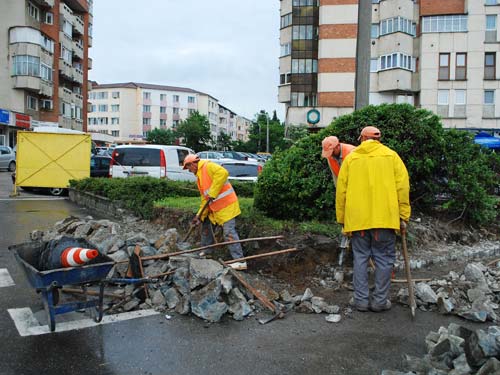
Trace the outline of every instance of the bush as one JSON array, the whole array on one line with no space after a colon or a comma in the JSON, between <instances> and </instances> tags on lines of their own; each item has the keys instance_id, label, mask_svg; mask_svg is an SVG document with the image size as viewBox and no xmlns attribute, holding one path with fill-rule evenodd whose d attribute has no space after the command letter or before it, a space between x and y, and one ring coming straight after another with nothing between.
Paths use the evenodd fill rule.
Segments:
<instances>
[{"instance_id":1,"label":"bush","mask_svg":"<svg viewBox=\"0 0 500 375\"><path fill-rule=\"evenodd\" d=\"M90 192L108 198L113 201L119 201L123 202L124 206L129 209L137 215L146 218L150 218L152 214L154 202L165 197L199 197L199 192L195 182L189 182L166 180L149 177L122 178L88 178L80 180L70 180L70 186L76 190ZM232 184L237 194L242 197L253 197L254 184L241 182L236 182Z\"/></svg>"},{"instance_id":2,"label":"bush","mask_svg":"<svg viewBox=\"0 0 500 375\"><path fill-rule=\"evenodd\" d=\"M369 125L377 126L382 131L382 142L397 152L405 163L410 176L412 205L425 212L431 211L435 206L435 199L438 194L449 193L449 199L444 206L450 215L461 214L465 205L479 208L479 212L471 213L463 217L473 223L483 223L491 217L491 211L494 205L486 194L494 182L494 174L491 169L491 155L481 152L466 132L445 131L436 115L426 110L418 109L406 104L385 104L378 106L369 106L339 118L326 128L299 141L288 150L275 154L264 170L257 185L255 196L255 204L258 209L275 218L299 220L316 219L325 219L334 217L334 188L327 162L321 158L321 141L325 136L336 135L344 143L358 144L357 139L362 128Z\"/></svg>"}]
</instances>

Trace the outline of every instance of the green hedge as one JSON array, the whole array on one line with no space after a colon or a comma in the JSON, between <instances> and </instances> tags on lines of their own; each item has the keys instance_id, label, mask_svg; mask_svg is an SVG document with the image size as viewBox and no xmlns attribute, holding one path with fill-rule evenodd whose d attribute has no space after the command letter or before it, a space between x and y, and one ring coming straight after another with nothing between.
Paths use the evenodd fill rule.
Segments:
<instances>
[{"instance_id":1,"label":"green hedge","mask_svg":"<svg viewBox=\"0 0 500 375\"><path fill-rule=\"evenodd\" d=\"M331 175L326 160L321 158L321 142L324 137L331 135L337 135L341 142L359 145L357 139L362 128L369 125L377 126L382 131L382 142L398 152L405 163L410 175L412 206L418 208L424 212L432 212L436 205L436 196L447 197L442 206L450 216L461 217L473 223L484 223L496 217L495 205L488 193L498 178L492 166L499 164L496 156L474 144L469 133L457 131L448 131L443 128L438 116L426 110L418 109L406 104L387 104L378 106L369 106L351 114L340 117L325 129L302 139L289 149L275 154L266 165L256 187L255 204L258 209L275 218L297 220L320 219L331 219L334 215L335 193Z\"/></svg>"},{"instance_id":2,"label":"green hedge","mask_svg":"<svg viewBox=\"0 0 500 375\"><path fill-rule=\"evenodd\" d=\"M166 197L199 197L199 192L195 182L176 181L160 179L149 177L135 177L133 178L88 178L80 180L70 180L70 186L76 190L89 192L106 197L114 201L121 201L127 209L144 218L151 218L154 202ZM245 197L253 197L255 185L256 184L236 181L232 184L238 196Z\"/></svg>"}]
</instances>

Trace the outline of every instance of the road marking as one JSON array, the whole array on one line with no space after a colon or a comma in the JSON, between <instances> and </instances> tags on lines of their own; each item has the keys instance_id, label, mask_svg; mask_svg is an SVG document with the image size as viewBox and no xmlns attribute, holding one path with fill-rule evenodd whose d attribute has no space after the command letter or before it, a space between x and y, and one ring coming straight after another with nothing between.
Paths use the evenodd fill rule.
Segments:
<instances>
[{"instance_id":1,"label":"road marking","mask_svg":"<svg viewBox=\"0 0 500 375\"><path fill-rule=\"evenodd\" d=\"M141 310L112 315L108 315L104 316L101 322L97 323L92 319L88 318L80 320L66 322L56 323L56 328L54 332L61 332L75 330L92 327L104 324L113 323L138 318L160 314L156 311L151 309L146 310ZM30 308L19 308L15 309L7 309L10 315L15 324L20 336L31 336L52 333L48 325L40 325Z\"/></svg>"},{"instance_id":2,"label":"road marking","mask_svg":"<svg viewBox=\"0 0 500 375\"><path fill-rule=\"evenodd\" d=\"M0 198L0 201L46 201L59 200L63 200L67 198L62 197L44 198L46 197L36 198L30 198L32 197L24 198L20 197L17 197L13 198Z\"/></svg>"},{"instance_id":3,"label":"road marking","mask_svg":"<svg viewBox=\"0 0 500 375\"><path fill-rule=\"evenodd\" d=\"M6 268L0 268L0 287L6 287L15 285L15 284L8 271Z\"/></svg>"}]
</instances>

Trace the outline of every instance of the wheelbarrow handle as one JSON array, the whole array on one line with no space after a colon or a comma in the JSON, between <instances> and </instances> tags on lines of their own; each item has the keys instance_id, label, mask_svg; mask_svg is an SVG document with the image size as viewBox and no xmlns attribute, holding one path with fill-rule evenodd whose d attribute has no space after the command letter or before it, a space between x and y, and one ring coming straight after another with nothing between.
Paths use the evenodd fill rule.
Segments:
<instances>
[{"instance_id":1,"label":"wheelbarrow handle","mask_svg":"<svg viewBox=\"0 0 500 375\"><path fill-rule=\"evenodd\" d=\"M111 279L107 279L103 280L103 282L108 283L127 284L148 283L156 283L160 280L153 278L109 278Z\"/></svg>"}]
</instances>

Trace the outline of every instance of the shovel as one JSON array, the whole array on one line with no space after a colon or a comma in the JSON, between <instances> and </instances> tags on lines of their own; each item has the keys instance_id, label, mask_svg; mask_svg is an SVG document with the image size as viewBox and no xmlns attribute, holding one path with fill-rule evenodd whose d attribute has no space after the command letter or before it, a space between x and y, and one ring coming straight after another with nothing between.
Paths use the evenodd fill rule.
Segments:
<instances>
[{"instance_id":1,"label":"shovel","mask_svg":"<svg viewBox=\"0 0 500 375\"><path fill-rule=\"evenodd\" d=\"M187 233L182 242L186 242L186 241L189 237L191 234L193 230L197 225L193 224L191 224L189 229ZM208 199L200 211L196 216L197 218L201 217L203 213L208 206L210 202Z\"/></svg>"},{"instance_id":2,"label":"shovel","mask_svg":"<svg viewBox=\"0 0 500 375\"><path fill-rule=\"evenodd\" d=\"M409 257L407 249L406 230L401 230L402 244L402 250L405 264L405 268L408 285L409 302L411 311L412 318L414 319L415 317L416 305L413 286L413 283L411 275L410 264Z\"/></svg>"}]
</instances>

